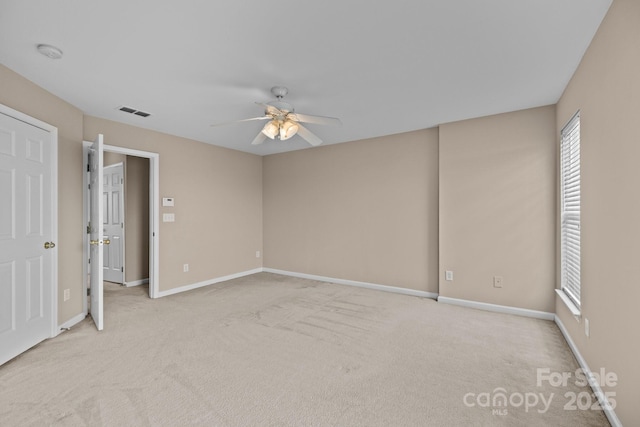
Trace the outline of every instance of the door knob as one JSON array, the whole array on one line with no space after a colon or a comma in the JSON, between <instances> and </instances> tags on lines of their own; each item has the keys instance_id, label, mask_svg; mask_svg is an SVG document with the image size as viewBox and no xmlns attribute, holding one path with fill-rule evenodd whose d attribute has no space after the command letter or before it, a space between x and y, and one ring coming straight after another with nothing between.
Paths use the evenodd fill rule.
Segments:
<instances>
[{"instance_id":1,"label":"door knob","mask_svg":"<svg viewBox=\"0 0 640 427\"><path fill-rule=\"evenodd\" d=\"M44 244L44 248L47 249L51 249L55 247L56 246L54 242L45 242Z\"/></svg>"},{"instance_id":2,"label":"door knob","mask_svg":"<svg viewBox=\"0 0 640 427\"><path fill-rule=\"evenodd\" d=\"M105 239L103 240L90 240L90 244L93 245L98 245L102 244L109 245L110 243L110 239Z\"/></svg>"}]
</instances>

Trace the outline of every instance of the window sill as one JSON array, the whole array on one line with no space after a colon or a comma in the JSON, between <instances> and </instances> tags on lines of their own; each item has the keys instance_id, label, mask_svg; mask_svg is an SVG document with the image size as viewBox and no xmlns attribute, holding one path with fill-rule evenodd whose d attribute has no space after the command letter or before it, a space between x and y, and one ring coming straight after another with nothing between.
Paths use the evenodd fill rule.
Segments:
<instances>
[{"instance_id":1,"label":"window sill","mask_svg":"<svg viewBox=\"0 0 640 427\"><path fill-rule=\"evenodd\" d=\"M565 304L577 321L580 321L581 317L581 312L580 310L575 304L565 293L565 292L560 289L555 289L556 293Z\"/></svg>"}]
</instances>

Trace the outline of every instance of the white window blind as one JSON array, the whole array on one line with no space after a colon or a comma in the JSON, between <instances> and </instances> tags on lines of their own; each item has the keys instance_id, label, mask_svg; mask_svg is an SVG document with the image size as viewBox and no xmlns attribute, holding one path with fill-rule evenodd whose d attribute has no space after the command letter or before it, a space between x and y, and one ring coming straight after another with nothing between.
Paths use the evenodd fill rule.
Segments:
<instances>
[{"instance_id":1,"label":"white window blind","mask_svg":"<svg viewBox=\"0 0 640 427\"><path fill-rule=\"evenodd\" d=\"M580 308L580 161L580 112L578 111L562 130L561 135L561 281L561 288L576 305Z\"/></svg>"}]
</instances>

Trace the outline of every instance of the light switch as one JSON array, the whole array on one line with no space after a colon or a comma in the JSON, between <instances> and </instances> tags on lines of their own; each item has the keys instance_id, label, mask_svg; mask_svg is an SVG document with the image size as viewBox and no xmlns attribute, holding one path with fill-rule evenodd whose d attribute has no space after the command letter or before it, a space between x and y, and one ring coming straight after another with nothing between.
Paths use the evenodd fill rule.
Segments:
<instances>
[{"instance_id":1,"label":"light switch","mask_svg":"<svg viewBox=\"0 0 640 427\"><path fill-rule=\"evenodd\" d=\"M162 199L162 206L165 207L173 207L174 205L174 198L170 197L168 197Z\"/></svg>"},{"instance_id":2,"label":"light switch","mask_svg":"<svg viewBox=\"0 0 640 427\"><path fill-rule=\"evenodd\" d=\"M502 288L503 286L503 277L501 276L494 276L493 281L493 286L496 288Z\"/></svg>"},{"instance_id":3,"label":"light switch","mask_svg":"<svg viewBox=\"0 0 640 427\"><path fill-rule=\"evenodd\" d=\"M175 214L173 213L164 213L163 216L163 222L175 222Z\"/></svg>"}]
</instances>

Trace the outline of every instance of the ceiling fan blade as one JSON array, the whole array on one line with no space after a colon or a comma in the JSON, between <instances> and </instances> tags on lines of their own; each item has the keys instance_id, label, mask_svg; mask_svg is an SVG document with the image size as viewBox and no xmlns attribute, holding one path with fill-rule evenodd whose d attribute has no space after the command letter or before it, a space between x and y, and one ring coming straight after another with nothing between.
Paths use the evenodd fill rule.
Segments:
<instances>
[{"instance_id":1,"label":"ceiling fan blade","mask_svg":"<svg viewBox=\"0 0 640 427\"><path fill-rule=\"evenodd\" d=\"M284 116L286 113L275 107L271 105L263 103L257 102L256 103L256 104L262 106L265 110L266 114L268 114L274 116Z\"/></svg>"},{"instance_id":2,"label":"ceiling fan blade","mask_svg":"<svg viewBox=\"0 0 640 427\"><path fill-rule=\"evenodd\" d=\"M342 122L338 118L319 116L311 115L296 113L289 113L288 117L295 121L306 123L318 124L325 125L342 125Z\"/></svg>"},{"instance_id":3,"label":"ceiling fan blade","mask_svg":"<svg viewBox=\"0 0 640 427\"><path fill-rule=\"evenodd\" d=\"M211 127L216 127L223 126L231 124L239 123L243 122L261 120L266 120L271 119L271 117L266 115L264 116L257 117L251 118L238 120L216 124L212 124Z\"/></svg>"},{"instance_id":4,"label":"ceiling fan blade","mask_svg":"<svg viewBox=\"0 0 640 427\"><path fill-rule=\"evenodd\" d=\"M300 124L298 122L298 128L299 126L297 133L299 135L309 143L313 146L316 146L322 144L322 140L306 128Z\"/></svg>"},{"instance_id":5,"label":"ceiling fan blade","mask_svg":"<svg viewBox=\"0 0 640 427\"><path fill-rule=\"evenodd\" d=\"M263 143L267 137L262 131L255 137L256 138L252 141L251 145L258 145Z\"/></svg>"}]
</instances>

